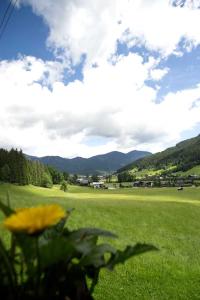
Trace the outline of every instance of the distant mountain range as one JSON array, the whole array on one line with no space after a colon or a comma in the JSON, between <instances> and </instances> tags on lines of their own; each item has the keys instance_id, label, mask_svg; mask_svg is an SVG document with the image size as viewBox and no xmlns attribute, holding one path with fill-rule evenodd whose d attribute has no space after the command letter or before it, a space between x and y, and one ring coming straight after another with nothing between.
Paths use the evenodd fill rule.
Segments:
<instances>
[{"instance_id":1,"label":"distant mountain range","mask_svg":"<svg viewBox=\"0 0 200 300\"><path fill-rule=\"evenodd\" d=\"M179 143L175 146L167 149L163 151L135 161L128 165L118 170L118 173L125 171L128 171L138 169L139 171L152 169L156 170L163 169L163 171L173 170L173 172L186 171L195 166L200 165L200 134L199 136L189 139L185 140Z\"/></svg>"},{"instance_id":2,"label":"distant mountain range","mask_svg":"<svg viewBox=\"0 0 200 300\"><path fill-rule=\"evenodd\" d=\"M102 174L111 173L124 166L140 158L145 157L151 155L151 152L134 150L133 151L126 153L116 151L110 152L106 154L98 155L88 158L77 157L70 159L57 156L52 156L38 157L27 155L25 156L31 160L38 160L44 164L52 166L61 171L65 171L71 174L79 174L83 175L92 174Z\"/></svg>"}]
</instances>

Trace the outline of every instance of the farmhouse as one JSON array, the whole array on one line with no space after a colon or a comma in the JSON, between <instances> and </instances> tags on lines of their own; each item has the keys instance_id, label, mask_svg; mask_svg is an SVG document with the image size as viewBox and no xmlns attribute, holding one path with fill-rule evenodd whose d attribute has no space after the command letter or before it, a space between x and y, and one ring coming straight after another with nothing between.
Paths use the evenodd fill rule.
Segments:
<instances>
[{"instance_id":1,"label":"farmhouse","mask_svg":"<svg viewBox=\"0 0 200 300\"><path fill-rule=\"evenodd\" d=\"M89 184L89 180L85 178L78 178L77 181L78 184L82 186L88 186Z\"/></svg>"},{"instance_id":2,"label":"farmhouse","mask_svg":"<svg viewBox=\"0 0 200 300\"><path fill-rule=\"evenodd\" d=\"M99 188L104 188L104 182L93 182L89 184L94 188L98 189Z\"/></svg>"},{"instance_id":3,"label":"farmhouse","mask_svg":"<svg viewBox=\"0 0 200 300\"><path fill-rule=\"evenodd\" d=\"M153 187L154 186L154 182L152 181L136 181L134 182L133 183L133 187Z\"/></svg>"}]
</instances>

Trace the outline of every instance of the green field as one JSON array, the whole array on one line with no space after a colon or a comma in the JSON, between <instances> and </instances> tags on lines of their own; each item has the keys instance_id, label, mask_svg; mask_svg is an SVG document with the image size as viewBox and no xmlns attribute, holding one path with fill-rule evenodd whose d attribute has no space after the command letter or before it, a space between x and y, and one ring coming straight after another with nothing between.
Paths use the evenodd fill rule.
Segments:
<instances>
[{"instance_id":1,"label":"green field","mask_svg":"<svg viewBox=\"0 0 200 300\"><path fill-rule=\"evenodd\" d=\"M151 243L160 248L159 252L149 253L130 260L124 265L119 265L115 272L102 271L100 281L95 291L95 300L116 300L120 299L129 300L137 299L144 300L157 299L161 300L170 299L200 299L200 188L185 188L182 192L172 188L148 189L95 190L88 188L69 187L69 191L65 194L56 187L52 189L37 188L32 186L22 187L0 184L0 196L4 198L8 189L13 205L17 207L36 205L42 203L59 203L66 207L75 207L74 211L69 222L69 227L92 226L99 227L110 230L118 234L119 238L111 242L119 248L124 248L128 244L139 242ZM1 228L1 235L6 239L7 233Z\"/></svg>"},{"instance_id":2,"label":"green field","mask_svg":"<svg viewBox=\"0 0 200 300\"><path fill-rule=\"evenodd\" d=\"M200 165L198 165L184 172L177 172L177 174L182 176L195 175L200 175Z\"/></svg>"}]
</instances>

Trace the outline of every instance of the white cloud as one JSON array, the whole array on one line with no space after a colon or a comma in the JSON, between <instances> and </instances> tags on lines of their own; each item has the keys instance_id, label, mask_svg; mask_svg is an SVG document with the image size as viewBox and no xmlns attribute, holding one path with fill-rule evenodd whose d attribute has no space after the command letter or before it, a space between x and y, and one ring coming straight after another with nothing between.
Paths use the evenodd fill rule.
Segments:
<instances>
[{"instance_id":1,"label":"white cloud","mask_svg":"<svg viewBox=\"0 0 200 300\"><path fill-rule=\"evenodd\" d=\"M21 3L31 5L35 13L42 16L49 29L49 35L47 43L57 54L72 60L75 65L80 61L82 56L86 54L87 60L87 64L97 63L99 64L107 59L116 52L117 42L119 41L127 43L130 47L134 45L145 45L148 49L158 51L165 57L173 53L180 55L179 43L184 39L186 50L190 51L192 47L200 44L200 9L195 9L196 4L191 7L189 0L183 8L168 5L170 1L164 0L95 0L42 0L38 1L32 0L21 0Z\"/></svg>"},{"instance_id":2,"label":"white cloud","mask_svg":"<svg viewBox=\"0 0 200 300\"><path fill-rule=\"evenodd\" d=\"M200 23L200 10L186 7L182 8L178 7L169 6L167 0L160 0L148 1L142 0L144 1L130 1L130 6L127 11L126 18L124 19L127 29L123 36L122 40L127 43L128 43L131 48L134 45L141 44L145 45L148 49L160 52L163 56L167 56L173 53L175 54L179 48L179 43L183 40L191 45L191 49L195 46L200 43L200 37L199 33Z\"/></svg>"},{"instance_id":3,"label":"white cloud","mask_svg":"<svg viewBox=\"0 0 200 300\"><path fill-rule=\"evenodd\" d=\"M110 151L115 149L127 151L134 148L157 151L171 144L179 139L182 132L197 125L199 121L200 109L199 101L200 85L195 88L168 94L161 103L156 103L157 90L150 87L145 83L154 74L154 79L161 78L166 71L157 67L158 62L151 57L145 64L141 56L132 53L127 56L118 57L115 62L105 62L95 68L85 68L83 82L77 80L66 85L61 80L62 68L55 74L54 69L54 62L46 62L30 57L22 58L16 61L1 61L0 66L0 96L1 102L0 121L0 145L20 147L29 154L46 155L61 155L66 157L78 155L87 157L99 153ZM101 137L106 141L104 145L91 146L84 142L94 136ZM53 70L51 91L44 84L46 71Z\"/></svg>"},{"instance_id":4,"label":"white cloud","mask_svg":"<svg viewBox=\"0 0 200 300\"><path fill-rule=\"evenodd\" d=\"M86 54L88 63L99 62L109 57L111 53L115 53L116 42L120 34L121 29L118 23L122 8L121 1L115 0L102 0L98 1L88 0L62 0L58 1L50 0L42 0L38 1L26 0L22 0L21 2L32 6L33 10L36 14L41 15L48 26L50 30L47 44L54 49L55 53L63 53L63 55L73 60L74 64L78 63L83 55ZM122 1L127 2L127 0Z\"/></svg>"},{"instance_id":5,"label":"white cloud","mask_svg":"<svg viewBox=\"0 0 200 300\"><path fill-rule=\"evenodd\" d=\"M155 69L151 70L151 79L157 81L161 80L168 72L170 70L167 68L163 69Z\"/></svg>"},{"instance_id":6,"label":"white cloud","mask_svg":"<svg viewBox=\"0 0 200 300\"><path fill-rule=\"evenodd\" d=\"M183 132L194 127L199 124L200 106L199 101L200 85L190 89L168 94L160 103L156 102L157 94L159 87L153 88L147 85L147 81L151 80L157 83L171 70L167 68L160 68L159 64L162 58L171 54L183 55L179 44L182 40L186 51L191 51L194 46L200 44L200 10L194 9L187 5L183 8L169 6L166 0L56 0L21 0L21 3L31 5L35 13L42 16L49 28L48 45L63 61L45 61L28 56L11 61L0 61L0 97L1 101L0 120L0 146L20 147L29 154L44 155L61 155L66 157L79 155L87 157L99 153L111 151L115 149L126 151L136 148L153 151L157 151L171 145L178 140ZM126 56L116 54L117 45L119 41L126 43L128 47L138 44L145 45L148 49L157 51L162 54L158 59L149 56L147 63L139 54L130 53ZM83 69L83 81L76 80L66 85L63 81L65 68L70 66L66 63L78 64L84 55L87 59ZM87 141L95 137L101 137L105 144L91 146ZM96 63L96 67L91 66Z\"/></svg>"},{"instance_id":7,"label":"white cloud","mask_svg":"<svg viewBox=\"0 0 200 300\"><path fill-rule=\"evenodd\" d=\"M63 80L63 73L65 65L56 61L44 61L31 56L19 56L19 60L7 61L9 60L0 61L1 71L1 80L5 81L5 85L9 85L9 81L13 82L16 86L20 87L20 85L28 85L34 82L39 82L45 85L51 85L53 82Z\"/></svg>"}]
</instances>

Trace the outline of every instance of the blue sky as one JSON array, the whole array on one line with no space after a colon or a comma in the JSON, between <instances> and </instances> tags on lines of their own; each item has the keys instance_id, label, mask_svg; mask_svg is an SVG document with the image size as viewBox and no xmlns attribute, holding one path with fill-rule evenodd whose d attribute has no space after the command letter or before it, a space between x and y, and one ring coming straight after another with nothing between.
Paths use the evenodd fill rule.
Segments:
<instances>
[{"instance_id":1,"label":"blue sky","mask_svg":"<svg viewBox=\"0 0 200 300\"><path fill-rule=\"evenodd\" d=\"M156 152L173 145L179 141L199 134L200 128L200 95L200 16L198 7L199 1L185 1L181 8L170 5L170 1L154 0L149 4L148 0L132 1L120 0L96 1L96 5L91 1L61 0L57 6L54 0L42 0L38 2L31 0L19 0L0 42L0 96L3 102L0 144L7 148L14 146L22 149L29 154L40 155L59 155L67 157L82 156L86 157L115 150L127 152L134 149ZM0 18L2 18L9 1L0 2Z\"/></svg>"},{"instance_id":2,"label":"blue sky","mask_svg":"<svg viewBox=\"0 0 200 300\"><path fill-rule=\"evenodd\" d=\"M24 6L19 9L15 9L9 22L7 27L1 40L0 56L1 60L4 59L17 59L19 54L26 55L32 55L39 58L45 59L54 59L52 52L47 50L49 49L46 46L46 40L48 36L48 27L44 23L41 17L35 15L32 11L31 6ZM0 4L1 20L9 2L10 1L6 0L1 2Z\"/></svg>"}]
</instances>

